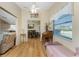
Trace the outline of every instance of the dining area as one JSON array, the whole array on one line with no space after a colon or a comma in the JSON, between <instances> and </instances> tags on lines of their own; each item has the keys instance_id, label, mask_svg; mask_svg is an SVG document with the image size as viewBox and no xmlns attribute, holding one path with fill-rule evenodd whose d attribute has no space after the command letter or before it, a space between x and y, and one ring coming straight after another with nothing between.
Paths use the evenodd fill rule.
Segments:
<instances>
[{"instance_id":1,"label":"dining area","mask_svg":"<svg viewBox=\"0 0 79 59\"><path fill-rule=\"evenodd\" d=\"M28 38L40 38L40 20L28 20Z\"/></svg>"}]
</instances>

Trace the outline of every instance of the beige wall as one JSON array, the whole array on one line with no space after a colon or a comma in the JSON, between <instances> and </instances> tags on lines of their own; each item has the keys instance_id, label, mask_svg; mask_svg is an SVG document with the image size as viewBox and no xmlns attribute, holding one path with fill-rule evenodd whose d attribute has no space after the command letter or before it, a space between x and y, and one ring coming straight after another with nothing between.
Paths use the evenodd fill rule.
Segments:
<instances>
[{"instance_id":1,"label":"beige wall","mask_svg":"<svg viewBox=\"0 0 79 59\"><path fill-rule=\"evenodd\" d=\"M76 3L76 1L73 6L74 10L73 9L74 13L73 17L74 15L73 20L73 36L74 46L75 48L79 48L79 2Z\"/></svg>"},{"instance_id":2,"label":"beige wall","mask_svg":"<svg viewBox=\"0 0 79 59\"><path fill-rule=\"evenodd\" d=\"M16 22L17 27L17 31L16 34L17 32L17 37L16 41L17 43L15 44L19 44L20 42L19 36L20 32L20 22L19 22L21 19L21 10L16 4L9 2L0 2L0 6L4 8L5 9L10 12L17 17Z\"/></svg>"},{"instance_id":3,"label":"beige wall","mask_svg":"<svg viewBox=\"0 0 79 59\"><path fill-rule=\"evenodd\" d=\"M63 3L61 2L57 2L53 4L50 8L50 9L47 10L48 14L48 16L49 20L59 11L68 3L64 2Z\"/></svg>"}]
</instances>

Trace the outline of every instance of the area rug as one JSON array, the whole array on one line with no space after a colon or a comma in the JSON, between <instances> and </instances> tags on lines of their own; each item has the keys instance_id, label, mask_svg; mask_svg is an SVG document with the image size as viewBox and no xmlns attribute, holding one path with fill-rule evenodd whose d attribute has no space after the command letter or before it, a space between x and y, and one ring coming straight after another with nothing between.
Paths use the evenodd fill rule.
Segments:
<instances>
[{"instance_id":1,"label":"area rug","mask_svg":"<svg viewBox=\"0 0 79 59\"><path fill-rule=\"evenodd\" d=\"M46 48L47 56L50 57L70 57L74 56L74 53L70 50L66 48L62 45L58 44L50 45L52 44L46 44Z\"/></svg>"}]
</instances>

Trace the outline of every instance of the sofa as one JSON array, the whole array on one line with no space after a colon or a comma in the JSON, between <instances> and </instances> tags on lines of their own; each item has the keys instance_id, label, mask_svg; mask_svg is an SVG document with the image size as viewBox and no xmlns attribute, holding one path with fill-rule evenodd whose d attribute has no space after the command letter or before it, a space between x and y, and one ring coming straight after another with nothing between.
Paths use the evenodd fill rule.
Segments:
<instances>
[{"instance_id":1,"label":"sofa","mask_svg":"<svg viewBox=\"0 0 79 59\"><path fill-rule=\"evenodd\" d=\"M0 54L4 54L6 52L11 48L14 46L15 42L16 35L11 33L12 34L8 34L4 35L2 41L1 39L0 48Z\"/></svg>"}]
</instances>

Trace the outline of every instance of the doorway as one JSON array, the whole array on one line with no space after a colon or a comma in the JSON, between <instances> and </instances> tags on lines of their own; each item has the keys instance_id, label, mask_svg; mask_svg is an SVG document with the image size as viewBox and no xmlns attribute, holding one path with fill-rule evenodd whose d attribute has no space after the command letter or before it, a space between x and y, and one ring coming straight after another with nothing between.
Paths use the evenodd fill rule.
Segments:
<instances>
[{"instance_id":1,"label":"doorway","mask_svg":"<svg viewBox=\"0 0 79 59\"><path fill-rule=\"evenodd\" d=\"M40 38L40 21L38 20L28 20L28 38Z\"/></svg>"}]
</instances>

